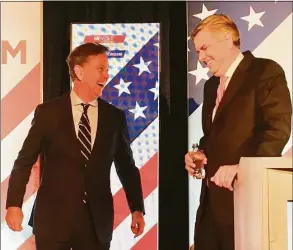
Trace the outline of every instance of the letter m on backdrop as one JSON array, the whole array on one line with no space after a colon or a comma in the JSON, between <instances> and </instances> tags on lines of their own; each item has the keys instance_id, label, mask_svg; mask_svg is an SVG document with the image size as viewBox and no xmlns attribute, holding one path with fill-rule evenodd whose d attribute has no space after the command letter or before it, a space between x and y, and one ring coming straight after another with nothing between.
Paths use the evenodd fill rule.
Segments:
<instances>
[{"instance_id":1,"label":"letter m on backdrop","mask_svg":"<svg viewBox=\"0 0 293 250\"><path fill-rule=\"evenodd\" d=\"M2 49L1 48L2 60L2 64L7 64L7 62L8 52L14 59L20 52L20 60L21 64L26 64L26 41L24 40L19 41L15 48L12 47L10 43L6 40L3 40L1 45Z\"/></svg>"}]
</instances>

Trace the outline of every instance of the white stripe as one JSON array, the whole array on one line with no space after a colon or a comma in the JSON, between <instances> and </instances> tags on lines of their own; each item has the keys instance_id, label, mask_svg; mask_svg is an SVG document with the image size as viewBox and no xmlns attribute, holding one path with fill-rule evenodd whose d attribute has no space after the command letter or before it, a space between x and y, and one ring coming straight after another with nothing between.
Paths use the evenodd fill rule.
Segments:
<instances>
[{"instance_id":1,"label":"white stripe","mask_svg":"<svg viewBox=\"0 0 293 250\"><path fill-rule=\"evenodd\" d=\"M83 126L87 131L90 135L91 134L87 127L83 124L81 123L79 123L79 126ZM80 130L80 129L79 128L79 130Z\"/></svg>"},{"instance_id":2,"label":"white stripe","mask_svg":"<svg viewBox=\"0 0 293 250\"><path fill-rule=\"evenodd\" d=\"M34 194L25 202L22 209L23 211L24 217L22 225L23 227L23 231L19 232L14 232L10 230L5 221L1 225L1 250L15 250L29 238L32 234L32 229L28 224L33 205L36 195Z\"/></svg>"},{"instance_id":3,"label":"white stripe","mask_svg":"<svg viewBox=\"0 0 293 250\"><path fill-rule=\"evenodd\" d=\"M15 159L16 159L25 139L31 126L31 122L33 118L34 111L29 115L6 137L2 140L1 141L1 182L9 176L13 167Z\"/></svg>"},{"instance_id":4,"label":"white stripe","mask_svg":"<svg viewBox=\"0 0 293 250\"><path fill-rule=\"evenodd\" d=\"M113 239L111 245L111 250L128 250L132 248L158 221L158 188L157 188L144 200L145 202L146 215L144 217L146 223L144 233L140 236L136 238L132 237L134 236L130 228L131 222L131 214L129 214L125 220L114 230L113 235ZM148 250L155 250L153 249L145 249Z\"/></svg>"},{"instance_id":5,"label":"white stripe","mask_svg":"<svg viewBox=\"0 0 293 250\"><path fill-rule=\"evenodd\" d=\"M285 146L282 152L282 154L285 154L291 147L292 149L292 132L291 130L291 134L288 142Z\"/></svg>"},{"instance_id":6,"label":"white stripe","mask_svg":"<svg viewBox=\"0 0 293 250\"><path fill-rule=\"evenodd\" d=\"M86 148L89 153L91 153L91 152L84 144L80 139L81 138L78 138L81 143L83 144L84 148Z\"/></svg>"},{"instance_id":7,"label":"white stripe","mask_svg":"<svg viewBox=\"0 0 293 250\"><path fill-rule=\"evenodd\" d=\"M151 159L158 150L159 138L159 120L157 117L131 144L131 148L133 152L133 155L135 162L136 165L139 169L147 163L147 161ZM111 182L111 190L113 195L122 188L122 185L118 177L114 164L112 164L110 176Z\"/></svg>"},{"instance_id":8,"label":"white stripe","mask_svg":"<svg viewBox=\"0 0 293 250\"><path fill-rule=\"evenodd\" d=\"M191 150L192 148L192 144L197 143L198 143L200 139L203 135L201 119L202 113L202 105L201 105L189 116L188 121L188 150Z\"/></svg>"},{"instance_id":9,"label":"white stripe","mask_svg":"<svg viewBox=\"0 0 293 250\"><path fill-rule=\"evenodd\" d=\"M193 242L194 229L194 225L196 213L199 203L199 197L200 193L201 181L199 180L195 180L191 177L189 177L189 232L189 241L191 245ZM188 121L188 150L192 150L192 144L197 143L198 143L200 139L203 135L201 119L202 111L202 105L201 105L189 116Z\"/></svg>"},{"instance_id":10,"label":"white stripe","mask_svg":"<svg viewBox=\"0 0 293 250\"><path fill-rule=\"evenodd\" d=\"M82 130L79 129L79 130L87 141L91 146L91 143L84 133L83 134ZM89 136L91 137L90 133Z\"/></svg>"},{"instance_id":11,"label":"white stripe","mask_svg":"<svg viewBox=\"0 0 293 250\"><path fill-rule=\"evenodd\" d=\"M86 117L84 113L82 114L86 120L89 126L89 123L90 125L88 118Z\"/></svg>"},{"instance_id":12,"label":"white stripe","mask_svg":"<svg viewBox=\"0 0 293 250\"><path fill-rule=\"evenodd\" d=\"M83 151L81 149L81 152L88 161L90 159L85 155Z\"/></svg>"},{"instance_id":13,"label":"white stripe","mask_svg":"<svg viewBox=\"0 0 293 250\"><path fill-rule=\"evenodd\" d=\"M188 179L189 183L189 239L190 245L193 244L194 240L194 228L196 217L196 213L199 205L200 195L201 186L202 182L201 180L193 179L193 178L189 176Z\"/></svg>"}]
</instances>

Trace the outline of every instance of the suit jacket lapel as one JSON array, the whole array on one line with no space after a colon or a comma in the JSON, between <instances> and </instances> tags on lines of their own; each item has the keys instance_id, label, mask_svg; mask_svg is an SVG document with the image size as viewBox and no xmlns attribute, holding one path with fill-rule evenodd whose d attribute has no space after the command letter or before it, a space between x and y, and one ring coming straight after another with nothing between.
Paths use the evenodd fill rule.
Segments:
<instances>
[{"instance_id":1,"label":"suit jacket lapel","mask_svg":"<svg viewBox=\"0 0 293 250\"><path fill-rule=\"evenodd\" d=\"M210 80L211 82L205 84L209 84L206 89L205 91L208 91L205 95L204 103L202 113L203 129L205 133L205 134L209 134L210 129L211 131L212 123L212 116L213 110L215 106L215 102L217 94L217 90L219 83L219 78L215 77L212 77Z\"/></svg>"},{"instance_id":2,"label":"suit jacket lapel","mask_svg":"<svg viewBox=\"0 0 293 250\"><path fill-rule=\"evenodd\" d=\"M216 121L221 114L225 108L231 101L236 94L236 93L242 85L248 75L249 74L245 74L245 73L249 67L254 57L253 57L252 53L248 51L243 53L244 54L244 58L236 69L230 81L223 97L215 115L213 123Z\"/></svg>"},{"instance_id":3,"label":"suit jacket lapel","mask_svg":"<svg viewBox=\"0 0 293 250\"><path fill-rule=\"evenodd\" d=\"M72 109L71 105L70 92L64 96L64 101L63 99L64 104L59 108L62 108L62 113L61 111L62 116L61 120L62 128L68 139L65 140L68 142L68 146L69 150L73 153L70 153L78 159L78 160L82 160L82 157L80 149L80 144L78 139L76 135L74 124Z\"/></svg>"},{"instance_id":4,"label":"suit jacket lapel","mask_svg":"<svg viewBox=\"0 0 293 250\"><path fill-rule=\"evenodd\" d=\"M97 151L99 152L102 145L103 138L101 137L106 133L104 133L107 129L107 118L106 113L107 113L105 109L106 109L105 103L99 97L98 102L98 124L95 138L95 142L94 142L90 159L91 161L93 154ZM109 127L109 124L108 125Z\"/></svg>"}]
</instances>

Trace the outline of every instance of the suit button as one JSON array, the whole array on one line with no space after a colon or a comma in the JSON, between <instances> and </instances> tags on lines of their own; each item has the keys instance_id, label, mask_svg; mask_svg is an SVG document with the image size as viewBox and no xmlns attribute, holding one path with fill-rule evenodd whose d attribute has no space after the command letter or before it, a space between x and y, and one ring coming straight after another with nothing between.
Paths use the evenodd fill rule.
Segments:
<instances>
[{"instance_id":1,"label":"suit button","mask_svg":"<svg viewBox=\"0 0 293 250\"><path fill-rule=\"evenodd\" d=\"M84 193L87 197L87 193L85 192Z\"/></svg>"},{"instance_id":2,"label":"suit button","mask_svg":"<svg viewBox=\"0 0 293 250\"><path fill-rule=\"evenodd\" d=\"M82 200L84 201L82 202L86 204L86 200Z\"/></svg>"}]
</instances>

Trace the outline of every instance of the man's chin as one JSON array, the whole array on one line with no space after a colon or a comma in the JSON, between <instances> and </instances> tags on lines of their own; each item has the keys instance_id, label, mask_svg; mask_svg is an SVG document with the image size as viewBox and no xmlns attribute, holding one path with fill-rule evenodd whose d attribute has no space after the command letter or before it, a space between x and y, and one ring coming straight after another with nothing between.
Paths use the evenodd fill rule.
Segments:
<instances>
[{"instance_id":1,"label":"man's chin","mask_svg":"<svg viewBox=\"0 0 293 250\"><path fill-rule=\"evenodd\" d=\"M95 93L95 97L98 98L102 95L102 91L98 92L100 93Z\"/></svg>"},{"instance_id":2,"label":"man's chin","mask_svg":"<svg viewBox=\"0 0 293 250\"><path fill-rule=\"evenodd\" d=\"M97 92L93 91L91 93L92 98L91 99L93 100L98 98L102 95L101 91Z\"/></svg>"},{"instance_id":3,"label":"man's chin","mask_svg":"<svg viewBox=\"0 0 293 250\"><path fill-rule=\"evenodd\" d=\"M210 71L209 72L213 75L217 77L220 77L221 75L219 71L219 70L214 69L210 69Z\"/></svg>"},{"instance_id":4,"label":"man's chin","mask_svg":"<svg viewBox=\"0 0 293 250\"><path fill-rule=\"evenodd\" d=\"M209 73L211 73L211 74L216 76L217 71L213 70L214 69L209 69Z\"/></svg>"}]
</instances>

